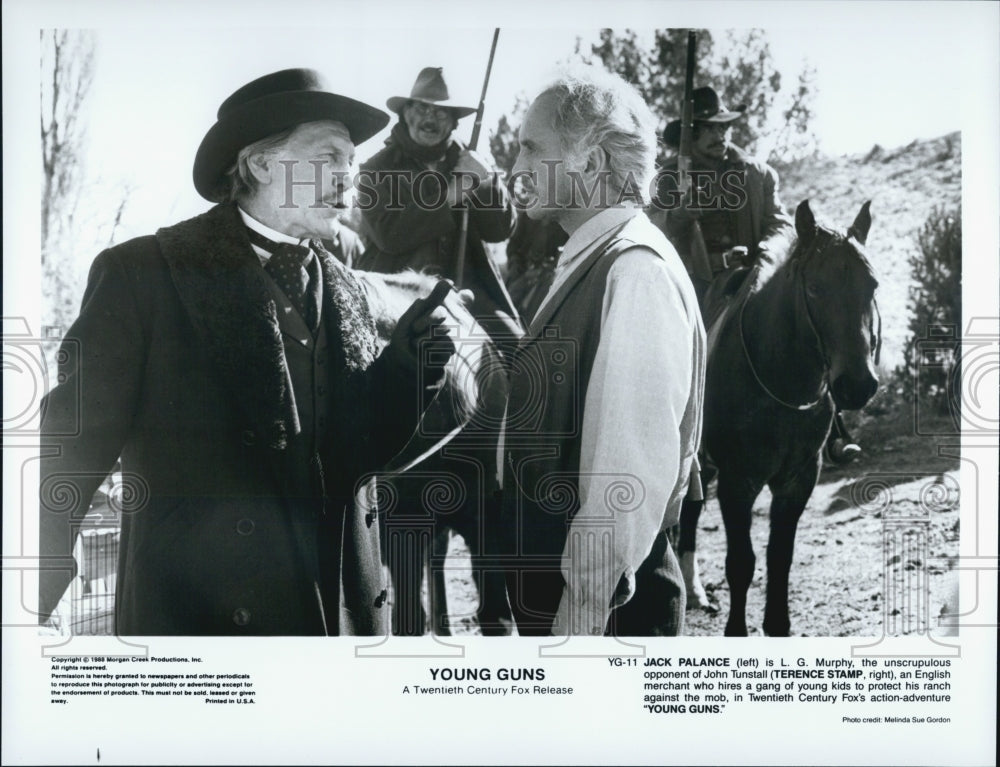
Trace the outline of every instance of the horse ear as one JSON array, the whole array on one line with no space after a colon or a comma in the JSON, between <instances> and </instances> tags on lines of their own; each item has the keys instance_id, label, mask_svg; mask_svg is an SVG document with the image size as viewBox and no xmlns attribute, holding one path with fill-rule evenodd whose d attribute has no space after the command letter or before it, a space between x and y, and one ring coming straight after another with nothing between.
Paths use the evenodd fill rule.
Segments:
<instances>
[{"instance_id":1,"label":"horse ear","mask_svg":"<svg viewBox=\"0 0 1000 767\"><path fill-rule=\"evenodd\" d=\"M870 210L871 201L869 200L863 204L854 222L848 230L848 235L853 237L858 240L861 244L865 244L872 221Z\"/></svg>"},{"instance_id":2,"label":"horse ear","mask_svg":"<svg viewBox=\"0 0 1000 767\"><path fill-rule=\"evenodd\" d=\"M800 242L807 245L812 239L816 231L816 223L815 218L809 204L809 200L805 199L797 207L795 215L795 227Z\"/></svg>"}]
</instances>

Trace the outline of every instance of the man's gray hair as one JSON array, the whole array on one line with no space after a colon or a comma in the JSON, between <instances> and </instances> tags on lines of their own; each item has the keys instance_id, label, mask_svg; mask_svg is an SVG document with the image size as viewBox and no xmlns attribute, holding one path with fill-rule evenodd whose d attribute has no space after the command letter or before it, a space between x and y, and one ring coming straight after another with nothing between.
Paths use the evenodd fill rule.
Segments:
<instances>
[{"instance_id":1,"label":"man's gray hair","mask_svg":"<svg viewBox=\"0 0 1000 767\"><path fill-rule=\"evenodd\" d=\"M259 140L242 148L238 153L236 161L228 168L215 191L213 197L216 202L240 201L255 193L259 185L250 168L250 158L257 154L272 155L279 153L298 126L295 126L286 130Z\"/></svg>"},{"instance_id":2,"label":"man's gray hair","mask_svg":"<svg viewBox=\"0 0 1000 767\"><path fill-rule=\"evenodd\" d=\"M610 190L624 199L644 204L649 202L651 184L654 176L657 141L656 119L636 88L619 76L599 67L582 65L564 71L542 91L541 95L551 95L556 98L553 127L561 137L563 148L569 152L585 152L598 145L606 152L611 174L609 181Z\"/></svg>"}]
</instances>

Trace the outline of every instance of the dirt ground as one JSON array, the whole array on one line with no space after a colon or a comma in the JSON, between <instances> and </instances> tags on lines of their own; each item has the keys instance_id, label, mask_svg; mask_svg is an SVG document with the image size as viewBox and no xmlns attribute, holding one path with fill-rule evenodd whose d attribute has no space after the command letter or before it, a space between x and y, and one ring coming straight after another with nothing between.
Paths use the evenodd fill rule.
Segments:
<instances>
[{"instance_id":1,"label":"dirt ground","mask_svg":"<svg viewBox=\"0 0 1000 767\"><path fill-rule=\"evenodd\" d=\"M958 457L938 455L941 446L958 444L949 418L922 421L922 430L939 436L915 435L913 414L905 411L864 416L848 422L865 451L860 460L844 468L825 467L799 525L790 580L790 613L793 636L882 636L938 631L938 618L957 585L955 568L959 551L959 496ZM719 507L711 493L698 530L698 554L703 584L717 610L688 609L685 635L722 636L730 597L724 574L726 543ZM478 601L465 542L455 534L448 549L446 585L451 628L454 635L480 634L474 615ZM766 489L755 504L752 535L758 563L748 598L747 621L751 634L759 634L764 608L769 495ZM112 630L110 594L75 595L73 633L111 634ZM954 601L947 610L958 612Z\"/></svg>"},{"instance_id":2,"label":"dirt ground","mask_svg":"<svg viewBox=\"0 0 1000 767\"><path fill-rule=\"evenodd\" d=\"M957 444L957 438L920 436L907 429L907 413L869 419L855 427L855 435L865 450L861 459L844 468L826 466L799 524L790 582L789 602L793 636L881 636L939 631L938 618L956 586L955 564L959 551L959 493L958 458L938 456L939 444ZM724 574L726 540L718 504L711 496L701 518L697 540L703 585L718 610L689 609L686 618L686 635L723 635L730 597ZM469 573L468 554L460 538L454 535L449 553L447 587L453 634L479 634L473 615L478 598ZM769 494L766 488L755 505L752 533L757 561L755 575L748 597L747 622L752 634L760 635L764 607ZM938 419L936 431L947 432L948 422Z\"/></svg>"}]
</instances>

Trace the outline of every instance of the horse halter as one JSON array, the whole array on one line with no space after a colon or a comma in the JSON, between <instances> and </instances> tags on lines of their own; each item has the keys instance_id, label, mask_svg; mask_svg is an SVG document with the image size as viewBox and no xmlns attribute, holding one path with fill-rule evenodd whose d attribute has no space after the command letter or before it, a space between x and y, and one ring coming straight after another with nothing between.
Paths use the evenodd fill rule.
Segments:
<instances>
[{"instance_id":1,"label":"horse halter","mask_svg":"<svg viewBox=\"0 0 1000 767\"><path fill-rule=\"evenodd\" d=\"M744 299L740 307L738 329L745 359L756 382L769 397L780 405L795 411L805 411L813 409L828 396L832 397L829 376L831 366L822 337L813 319L804 278L799 268L800 273L797 277L806 318L809 327L815 340L824 368L822 387L816 399L805 404L797 405L787 402L773 393L760 377L755 368L747 347L743 327L743 315L749 294ZM881 315L876 301L873 296L874 315L869 325L870 345L875 365L879 365L881 345ZM836 235L823 229L818 229L815 237L805 253L797 257L803 263L820 249L819 237L824 235L828 238ZM859 257L867 265L867 260L858 252ZM878 328L874 329L876 317Z\"/></svg>"},{"instance_id":2,"label":"horse halter","mask_svg":"<svg viewBox=\"0 0 1000 767\"><path fill-rule=\"evenodd\" d=\"M817 398L811 402L799 406L788 402L774 394L757 373L746 344L743 323L743 317L749 293L741 303L738 318L738 330L745 359L755 381L772 400L789 409L797 411L808 411L820 404L829 392L827 373L829 366L826 361L825 354L821 349L824 365L824 374L822 382L823 386ZM810 317L809 322L817 339L822 344Z\"/></svg>"},{"instance_id":3,"label":"horse halter","mask_svg":"<svg viewBox=\"0 0 1000 767\"><path fill-rule=\"evenodd\" d=\"M819 247L818 241L819 233L814 238L813 244L801 258L800 276L798 280L801 296L808 325L814 337L827 374L823 378L829 387L828 372L831 365L822 336L815 324L810 307L808 293L804 271L805 267L805 261L810 257L814 256Z\"/></svg>"}]
</instances>

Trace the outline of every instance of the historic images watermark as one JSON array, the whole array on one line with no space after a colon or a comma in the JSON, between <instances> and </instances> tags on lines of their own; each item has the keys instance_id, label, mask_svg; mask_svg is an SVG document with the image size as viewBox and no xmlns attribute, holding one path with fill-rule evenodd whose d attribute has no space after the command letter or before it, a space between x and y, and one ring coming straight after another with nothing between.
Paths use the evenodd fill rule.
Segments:
<instances>
[{"instance_id":1,"label":"historic images watermark","mask_svg":"<svg viewBox=\"0 0 1000 767\"><path fill-rule=\"evenodd\" d=\"M745 170L691 170L684 181L677 169L660 169L646 185L630 171L620 180L609 170L591 174L563 166L564 160L542 160L544 173L517 169L504 183L509 190L521 188L525 193L513 195L516 208L524 210L537 209L543 211L611 207L626 204L648 204L653 208L668 210L683 206L694 212L742 209L748 202ZM466 205L476 209L488 209L502 204L495 193L504 174L495 170L486 178L471 172L457 171L446 174L430 168L418 171L410 169L386 170L326 171L326 160L312 160L306 163L294 160L279 160L284 170L285 196L282 208L296 208L295 188L313 187L315 201L308 207L345 209L353 206L363 211L381 207L391 212L411 206L424 210L437 210L446 205L458 209ZM297 173L298 165L311 165L312 174ZM327 177L332 185L332 196L325 193Z\"/></svg>"}]
</instances>

